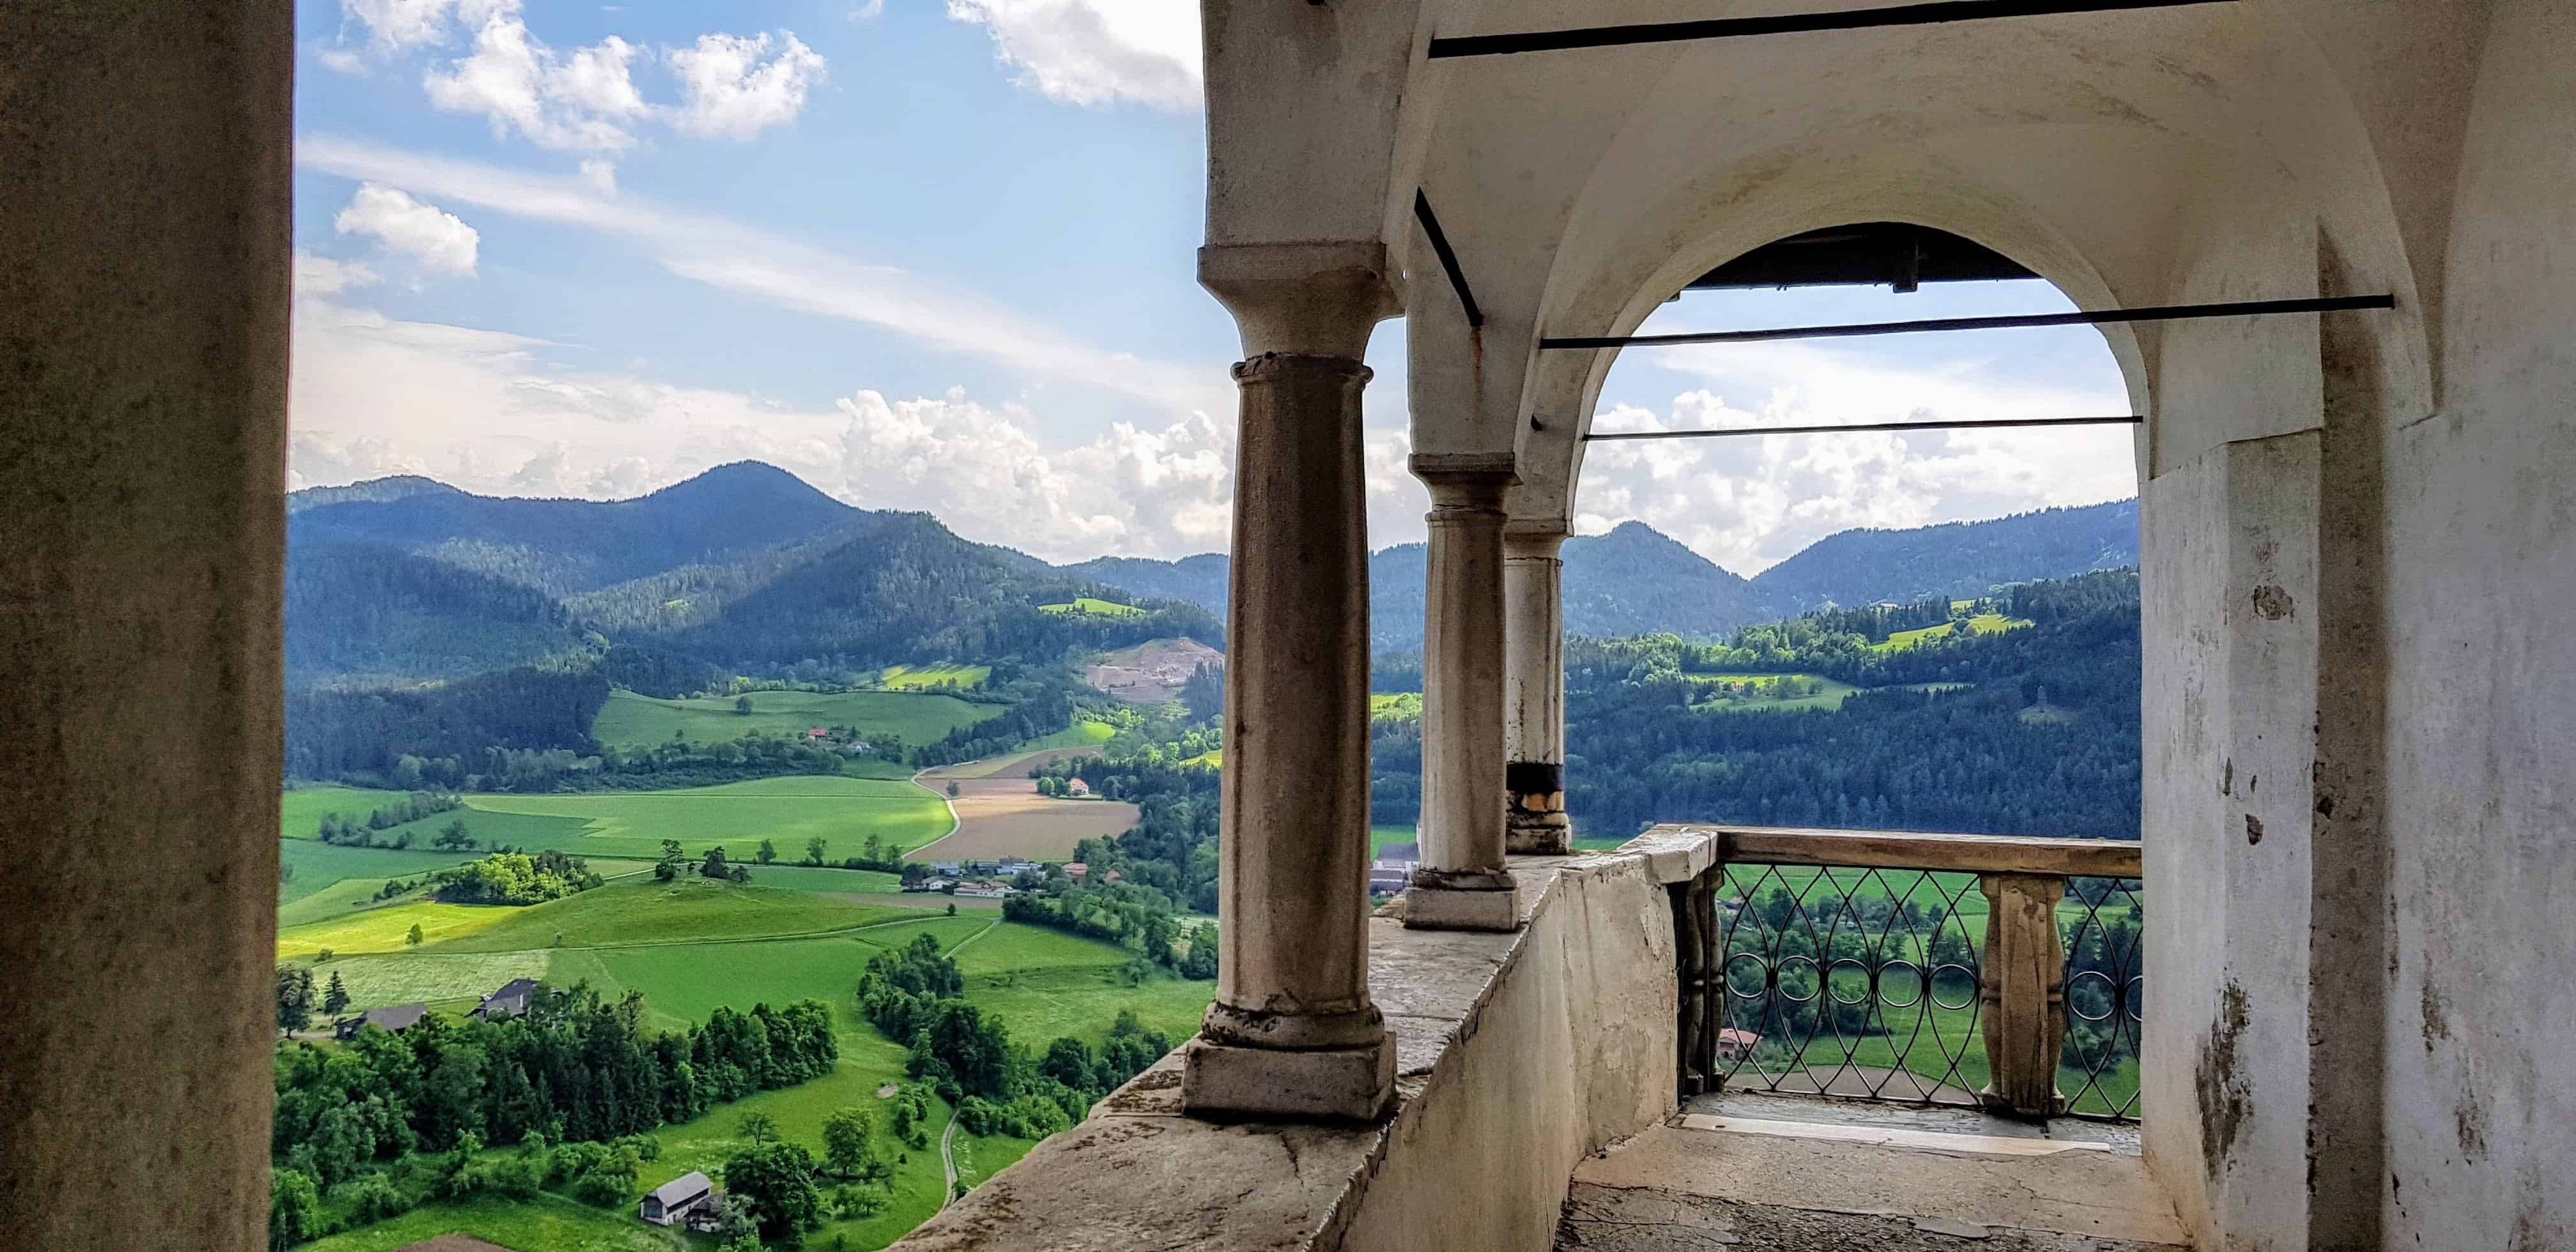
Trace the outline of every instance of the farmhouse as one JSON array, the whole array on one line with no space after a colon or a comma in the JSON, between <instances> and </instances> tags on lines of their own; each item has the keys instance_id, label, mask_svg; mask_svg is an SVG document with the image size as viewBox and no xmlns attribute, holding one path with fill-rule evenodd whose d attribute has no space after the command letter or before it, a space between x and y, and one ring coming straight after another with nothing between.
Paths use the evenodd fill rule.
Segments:
<instances>
[{"instance_id":1,"label":"farmhouse","mask_svg":"<svg viewBox=\"0 0 2576 1252\"><path fill-rule=\"evenodd\" d=\"M677 1224L687 1217L691 1211L708 1202L714 1194L713 1183L704 1172L693 1171L656 1188L639 1202L639 1217L646 1222L664 1226Z\"/></svg>"},{"instance_id":2,"label":"farmhouse","mask_svg":"<svg viewBox=\"0 0 2576 1252\"><path fill-rule=\"evenodd\" d=\"M341 1020L334 1025L335 1038L345 1041L354 1039L369 1025L399 1035L422 1020L429 1013L425 1004L413 1003L369 1010L357 1016Z\"/></svg>"},{"instance_id":3,"label":"farmhouse","mask_svg":"<svg viewBox=\"0 0 2576 1252\"><path fill-rule=\"evenodd\" d=\"M1068 862L1062 866L1065 876L1078 883L1086 880L1089 872L1088 863L1080 862Z\"/></svg>"},{"instance_id":4,"label":"farmhouse","mask_svg":"<svg viewBox=\"0 0 2576 1252\"><path fill-rule=\"evenodd\" d=\"M962 897L999 899L1017 894L1015 889L1006 884L988 881L960 884L953 894Z\"/></svg>"},{"instance_id":5,"label":"farmhouse","mask_svg":"<svg viewBox=\"0 0 2576 1252\"><path fill-rule=\"evenodd\" d=\"M531 978L519 978L510 981L491 994L486 995L470 1015L488 1021L501 1019L522 1014L527 1011L535 994L542 989L542 984Z\"/></svg>"},{"instance_id":6,"label":"farmhouse","mask_svg":"<svg viewBox=\"0 0 2576 1252\"><path fill-rule=\"evenodd\" d=\"M809 729L807 736L810 743L820 744L828 741L831 736L830 731L826 728L817 727Z\"/></svg>"},{"instance_id":7,"label":"farmhouse","mask_svg":"<svg viewBox=\"0 0 2576 1252\"><path fill-rule=\"evenodd\" d=\"M1078 777L1069 779L1066 785L1065 794L1070 797L1087 797L1090 793L1090 788L1084 779Z\"/></svg>"}]
</instances>

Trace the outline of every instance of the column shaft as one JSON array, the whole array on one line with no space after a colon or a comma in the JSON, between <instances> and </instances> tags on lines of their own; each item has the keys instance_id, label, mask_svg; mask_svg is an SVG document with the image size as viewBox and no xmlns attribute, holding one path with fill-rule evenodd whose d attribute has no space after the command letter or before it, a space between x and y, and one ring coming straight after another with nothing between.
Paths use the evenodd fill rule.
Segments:
<instances>
[{"instance_id":1,"label":"column shaft","mask_svg":"<svg viewBox=\"0 0 2576 1252\"><path fill-rule=\"evenodd\" d=\"M1518 925L1518 899L1505 863L1504 637L1503 494L1513 479L1508 471L1423 473L1435 503L1428 521L1424 672L1422 863L1407 894L1407 925L1419 928L1509 930Z\"/></svg>"},{"instance_id":2,"label":"column shaft","mask_svg":"<svg viewBox=\"0 0 2576 1252\"><path fill-rule=\"evenodd\" d=\"M1564 804L1563 773L1564 752L1561 561L1562 534L1507 536L1505 569L1507 850L1514 854L1560 854L1570 851L1571 828Z\"/></svg>"},{"instance_id":3,"label":"column shaft","mask_svg":"<svg viewBox=\"0 0 2576 1252\"><path fill-rule=\"evenodd\" d=\"M0 1232L9 1248L245 1250L267 1246L283 696L281 666L294 40L292 5L210 0L186 4L0 4L0 362L0 693L0 843L18 851L26 867L0 881L0 957L10 1004L0 1015Z\"/></svg>"},{"instance_id":4,"label":"column shaft","mask_svg":"<svg viewBox=\"0 0 2576 1252\"><path fill-rule=\"evenodd\" d=\"M1187 1058L1183 1103L1192 1113L1370 1118L1392 1099L1393 1047L1366 985L1368 803L1368 604L1360 392L1371 374L1358 360L1343 356L1264 354L1235 367L1242 411L1233 543L1219 898L1223 919L1219 993Z\"/></svg>"}]
</instances>

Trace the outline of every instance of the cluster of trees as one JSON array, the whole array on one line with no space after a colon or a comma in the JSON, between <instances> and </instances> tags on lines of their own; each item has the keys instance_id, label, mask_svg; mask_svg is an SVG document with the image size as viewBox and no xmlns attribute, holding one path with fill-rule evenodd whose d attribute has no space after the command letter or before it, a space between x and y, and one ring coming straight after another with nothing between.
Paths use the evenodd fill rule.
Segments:
<instances>
[{"instance_id":1,"label":"cluster of trees","mask_svg":"<svg viewBox=\"0 0 2576 1252\"><path fill-rule=\"evenodd\" d=\"M462 799L452 793L415 792L395 804L371 811L363 825L335 811L325 813L318 823L316 838L325 843L373 846L376 833L462 807ZM407 845L408 839L393 846Z\"/></svg>"},{"instance_id":2,"label":"cluster of trees","mask_svg":"<svg viewBox=\"0 0 2576 1252\"><path fill-rule=\"evenodd\" d=\"M287 965L277 968L275 978L277 1028L283 1032L306 1030L313 1025L317 1000L315 967ZM327 1018L336 1018L352 1001L339 972L334 971L325 990L318 994L320 1012Z\"/></svg>"},{"instance_id":3,"label":"cluster of trees","mask_svg":"<svg viewBox=\"0 0 2576 1252\"><path fill-rule=\"evenodd\" d=\"M1073 1038L1059 1038L1037 1060L1011 1041L1006 1026L962 998L963 978L933 936L921 935L903 950L874 955L858 983L858 1000L869 1021L892 1040L910 1042L907 1073L958 1105L960 1122L970 1133L1042 1138L1079 1122L1091 1104L1169 1052L1172 1042L1123 1011L1113 1024L1108 1042L1098 1051ZM900 1100L893 1115L896 1134L919 1147L927 1144L926 1097L910 1110Z\"/></svg>"},{"instance_id":4,"label":"cluster of trees","mask_svg":"<svg viewBox=\"0 0 2576 1252\"><path fill-rule=\"evenodd\" d=\"M815 1000L743 1013L719 1007L704 1024L681 1033L644 1030L640 996L609 1003L584 985L561 997L536 997L525 1014L494 1021L427 1016L400 1036L369 1028L345 1049L325 1050L298 1041L278 1053L272 1151L277 1165L329 1188L415 1154L522 1141L533 1133L555 1142L607 1143L701 1115L714 1105L810 1080L831 1070L839 1055L828 1009Z\"/></svg>"},{"instance_id":5,"label":"cluster of trees","mask_svg":"<svg viewBox=\"0 0 2576 1252\"><path fill-rule=\"evenodd\" d=\"M594 770L573 772L553 781L553 789L571 791L684 788L788 774L837 774L849 756L835 748L810 744L803 734L775 735L755 731L731 740L695 744L676 734L672 741L644 748L603 747ZM901 760L900 741L871 742L872 754L882 759Z\"/></svg>"},{"instance_id":6,"label":"cluster of trees","mask_svg":"<svg viewBox=\"0 0 2576 1252\"><path fill-rule=\"evenodd\" d=\"M1025 678L1009 684L1010 690L998 693L1016 700L1007 712L971 725L957 727L937 742L916 748L910 753L911 763L924 768L978 759L1010 750L1025 742L1067 729L1073 723L1081 699L1068 676L1050 681Z\"/></svg>"},{"instance_id":7,"label":"cluster of trees","mask_svg":"<svg viewBox=\"0 0 2576 1252\"><path fill-rule=\"evenodd\" d=\"M627 1135L607 1143L571 1142L550 1145L543 1131L530 1130L513 1156L488 1157L481 1135L467 1131L450 1151L404 1158L388 1168L355 1175L332 1189L346 1213L346 1229L393 1219L431 1198L457 1199L487 1193L525 1201L551 1185L598 1207L620 1207L634 1194L643 1163L660 1159L660 1142L649 1135ZM321 1198L327 1184L299 1168L284 1166L272 1169L271 1246L276 1252L337 1231Z\"/></svg>"},{"instance_id":8,"label":"cluster of trees","mask_svg":"<svg viewBox=\"0 0 2576 1252\"><path fill-rule=\"evenodd\" d=\"M700 876L711 880L747 883L752 880L749 866L729 861L722 845L712 846L694 866L683 851L678 840L665 839L654 870L656 880L666 882L673 881L692 870ZM775 859L774 847L765 839L761 846L765 855L762 859L764 865Z\"/></svg>"},{"instance_id":9,"label":"cluster of trees","mask_svg":"<svg viewBox=\"0 0 2576 1252\"><path fill-rule=\"evenodd\" d=\"M1095 883L1114 870L1129 884L1152 888L1189 912L1212 914L1216 911L1217 836L1220 774L1215 766L1182 764L1166 742L1166 750L1148 754L1084 757L1053 763L1045 771L1056 778L1082 777L1102 796L1127 800L1139 808L1138 824L1114 838L1082 840L1077 846L1075 857L1089 865Z\"/></svg>"},{"instance_id":10,"label":"cluster of trees","mask_svg":"<svg viewBox=\"0 0 2576 1252\"><path fill-rule=\"evenodd\" d=\"M1206 922L1185 931L1169 896L1152 886L1124 882L1081 887L1058 882L1046 894L1020 894L1003 900L1004 919L1041 926L1112 943L1189 978L1215 977L1216 926Z\"/></svg>"},{"instance_id":11,"label":"cluster of trees","mask_svg":"<svg viewBox=\"0 0 2576 1252\"><path fill-rule=\"evenodd\" d=\"M452 903L508 905L532 905L569 896L601 885L604 880L582 860L552 849L533 853L497 852L460 867L433 874L438 899Z\"/></svg>"}]
</instances>

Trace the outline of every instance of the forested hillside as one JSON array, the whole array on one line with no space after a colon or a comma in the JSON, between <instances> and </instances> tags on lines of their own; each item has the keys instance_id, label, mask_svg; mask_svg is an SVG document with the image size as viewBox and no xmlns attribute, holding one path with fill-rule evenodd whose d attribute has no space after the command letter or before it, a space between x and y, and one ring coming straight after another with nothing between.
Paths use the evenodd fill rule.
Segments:
<instances>
[{"instance_id":1,"label":"forested hillside","mask_svg":"<svg viewBox=\"0 0 2576 1252\"><path fill-rule=\"evenodd\" d=\"M1568 805L1585 832L1619 838L1650 822L1694 820L2078 837L2137 838L2139 817L2138 599L2135 572L2119 571L2015 588L1991 607L2026 626L1983 633L1955 630L1908 647L1873 647L1867 635L1808 620L1741 632L1726 646L1697 648L1667 636L1575 644L1568 651ZM1859 688L1833 708L1767 708L1715 699L1711 691L1760 674L1810 674Z\"/></svg>"},{"instance_id":2,"label":"forested hillside","mask_svg":"<svg viewBox=\"0 0 2576 1252\"><path fill-rule=\"evenodd\" d=\"M1975 597L2000 584L2135 566L2138 560L2138 503L2133 499L2077 508L2048 509L1985 521L1954 523L1904 530L1851 529L1825 538L1752 580L1774 615L1785 616L1828 604L1858 605L1884 601L1905 602L1929 596Z\"/></svg>"},{"instance_id":3,"label":"forested hillside","mask_svg":"<svg viewBox=\"0 0 2576 1252\"><path fill-rule=\"evenodd\" d=\"M587 638L565 606L539 590L375 543L324 543L302 547L287 568L284 657L291 680L352 682L457 677L585 653Z\"/></svg>"}]
</instances>

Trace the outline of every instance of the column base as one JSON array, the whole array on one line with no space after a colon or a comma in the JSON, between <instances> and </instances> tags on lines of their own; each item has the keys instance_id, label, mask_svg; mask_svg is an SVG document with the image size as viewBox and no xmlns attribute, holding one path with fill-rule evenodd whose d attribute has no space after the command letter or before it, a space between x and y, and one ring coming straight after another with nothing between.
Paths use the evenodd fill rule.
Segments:
<instances>
[{"instance_id":1,"label":"column base","mask_svg":"<svg viewBox=\"0 0 2576 1252\"><path fill-rule=\"evenodd\" d=\"M1375 1042L1356 1048L1293 1051L1217 1043L1201 1037L1183 1045L1182 1109L1190 1116L1213 1120L1375 1121L1385 1117L1393 1102L1397 1051L1391 1034L1382 1033Z\"/></svg>"},{"instance_id":2,"label":"column base","mask_svg":"<svg viewBox=\"0 0 2576 1252\"><path fill-rule=\"evenodd\" d=\"M1572 840L1570 822L1563 813L1532 814L1525 816L1515 812L1506 827L1506 851L1512 855L1562 855L1570 853Z\"/></svg>"},{"instance_id":3,"label":"column base","mask_svg":"<svg viewBox=\"0 0 2576 1252\"><path fill-rule=\"evenodd\" d=\"M1482 886L1472 889L1426 883L1419 876L1405 894L1405 924L1408 929L1451 930L1506 932L1517 930L1520 924L1519 895L1506 872L1499 888Z\"/></svg>"}]
</instances>

